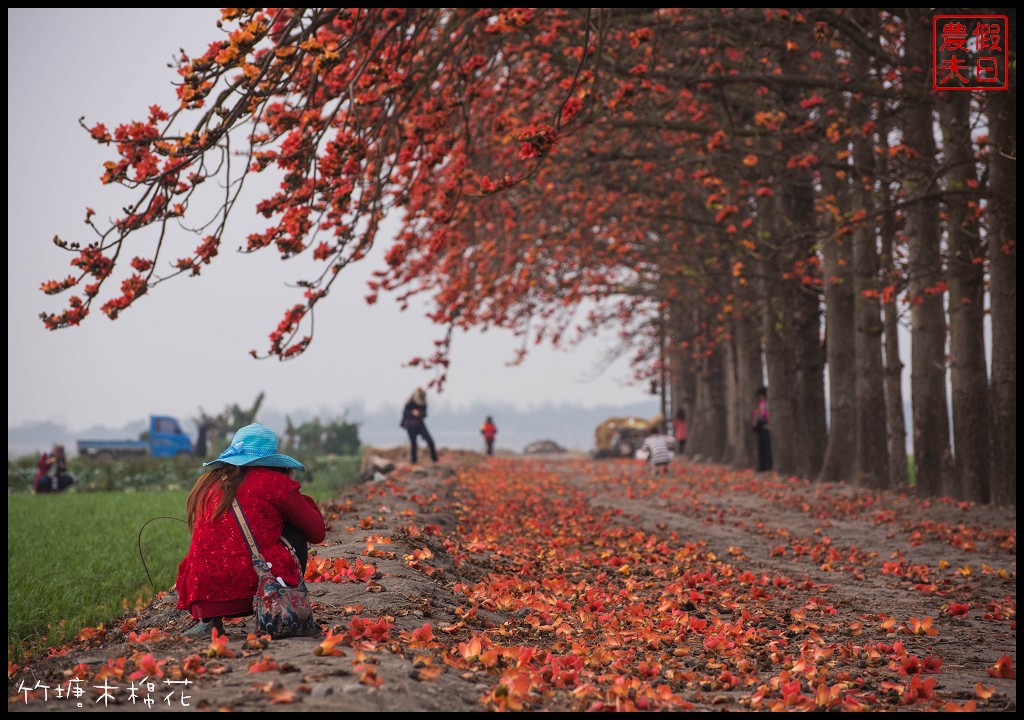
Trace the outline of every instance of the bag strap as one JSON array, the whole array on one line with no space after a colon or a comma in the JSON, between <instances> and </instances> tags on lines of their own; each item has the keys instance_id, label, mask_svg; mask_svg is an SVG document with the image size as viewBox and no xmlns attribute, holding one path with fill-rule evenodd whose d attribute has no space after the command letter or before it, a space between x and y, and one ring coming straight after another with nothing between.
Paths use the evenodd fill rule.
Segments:
<instances>
[{"instance_id":1,"label":"bag strap","mask_svg":"<svg viewBox=\"0 0 1024 720\"><path fill-rule=\"evenodd\" d=\"M283 544L296 560L298 566L298 559L297 552L294 547L288 539L282 535L278 541Z\"/></svg>"},{"instance_id":2,"label":"bag strap","mask_svg":"<svg viewBox=\"0 0 1024 720\"><path fill-rule=\"evenodd\" d=\"M235 498L232 502L232 510L249 547L252 555L262 561L266 562L259 550L243 512L237 500Z\"/></svg>"},{"instance_id":3,"label":"bag strap","mask_svg":"<svg viewBox=\"0 0 1024 720\"><path fill-rule=\"evenodd\" d=\"M267 562L259 550L243 512L236 498L232 503L232 510L254 558L262 561ZM305 568L301 566L297 553L291 543L283 536L278 539L289 552L295 561L299 576L299 587L305 588L304 579Z\"/></svg>"},{"instance_id":4,"label":"bag strap","mask_svg":"<svg viewBox=\"0 0 1024 720\"><path fill-rule=\"evenodd\" d=\"M306 568L303 566L298 557L297 552L294 547L288 539L282 535L278 541L288 550L295 562L298 572L299 581L297 587L305 591L306 587L304 579Z\"/></svg>"}]
</instances>

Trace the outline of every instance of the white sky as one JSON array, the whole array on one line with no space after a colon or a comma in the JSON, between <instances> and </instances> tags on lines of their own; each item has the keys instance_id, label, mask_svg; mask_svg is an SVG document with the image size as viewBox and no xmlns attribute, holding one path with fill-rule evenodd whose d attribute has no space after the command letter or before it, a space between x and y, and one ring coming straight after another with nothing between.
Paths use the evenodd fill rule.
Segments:
<instances>
[{"instance_id":1,"label":"white sky","mask_svg":"<svg viewBox=\"0 0 1024 720\"><path fill-rule=\"evenodd\" d=\"M103 162L114 157L112 149L98 146L78 124L78 118L113 129L120 123L144 118L151 103L173 108L175 72L166 66L180 47L195 56L220 37L215 26L220 11L208 9L8 9L8 427L48 419L78 430L96 423L118 425L158 412L192 418L200 408L217 413L230 403L249 404L260 390L266 391L265 407L285 411L342 411L355 400L372 409L401 405L416 386L427 384L428 373L402 364L415 355L428 355L439 333L415 306L403 314L389 295L372 307L364 304L365 282L380 262L364 262L347 270L318 309L315 339L303 357L291 361L252 360L247 351L266 349L266 337L298 295L284 284L307 276L301 268L282 262L272 249L246 257L233 251L249 231L263 229L251 202L239 205L220 256L197 278L177 278L158 287L113 323L95 307L83 326L54 332L45 330L38 314L63 310L65 297L49 298L38 290L43 281L70 275L70 254L53 247L52 236L84 243L94 238L83 222L86 206L95 208L98 221L117 214L128 196L99 182ZM586 379L612 340L598 338L568 353L535 346L523 366L506 366L519 342L509 333L457 335L448 385L436 404L463 407L477 400L510 403L522 409L550 404L624 404L645 400L646 387L628 384L629 368L621 361L596 379ZM173 251L160 262L186 256L199 242L182 231L181 252Z\"/></svg>"}]
</instances>

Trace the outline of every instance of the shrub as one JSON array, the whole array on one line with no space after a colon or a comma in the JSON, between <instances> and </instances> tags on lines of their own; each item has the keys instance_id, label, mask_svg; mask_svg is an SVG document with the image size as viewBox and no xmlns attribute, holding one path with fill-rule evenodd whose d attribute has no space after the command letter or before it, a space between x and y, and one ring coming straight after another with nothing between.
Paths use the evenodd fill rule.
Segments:
<instances>
[{"instance_id":1,"label":"shrub","mask_svg":"<svg viewBox=\"0 0 1024 720\"><path fill-rule=\"evenodd\" d=\"M75 457L69 459L68 470L75 482L67 492L123 491L128 492L166 490L189 490L203 471L200 460L191 457L159 458L146 456L110 460ZM298 473L297 478L303 485L311 485L319 491L340 489L352 481L358 472L360 458L353 456L319 455L310 458L296 457L307 467L307 473ZM9 494L31 492L36 471L37 458L32 455L8 461Z\"/></svg>"}]
</instances>

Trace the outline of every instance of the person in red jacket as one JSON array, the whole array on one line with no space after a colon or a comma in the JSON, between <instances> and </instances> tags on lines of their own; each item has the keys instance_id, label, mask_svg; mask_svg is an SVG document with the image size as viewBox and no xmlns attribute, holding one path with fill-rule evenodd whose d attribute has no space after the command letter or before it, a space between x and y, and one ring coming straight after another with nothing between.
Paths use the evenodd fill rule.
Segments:
<instances>
[{"instance_id":1,"label":"person in red jacket","mask_svg":"<svg viewBox=\"0 0 1024 720\"><path fill-rule=\"evenodd\" d=\"M184 634L190 636L208 636L214 628L224 634L223 618L252 615L257 579L249 548L231 508L232 499L238 500L259 549L276 574L290 587L297 586L308 556L308 543L320 543L325 539L326 531L323 515L313 499L300 493L300 484L290 476L293 472L306 470L298 460L278 453L278 438L271 429L256 423L237 430L228 448L215 460L204 464L209 470L198 479L187 500L186 507L188 523L192 533L189 551L179 566L177 580L178 608L188 610L198 622Z\"/></svg>"},{"instance_id":2,"label":"person in red jacket","mask_svg":"<svg viewBox=\"0 0 1024 720\"><path fill-rule=\"evenodd\" d=\"M68 472L64 447L59 444L54 444L50 453L42 453L37 463L37 473L33 479L33 493L55 493L63 491L75 481Z\"/></svg>"},{"instance_id":3,"label":"person in red jacket","mask_svg":"<svg viewBox=\"0 0 1024 720\"><path fill-rule=\"evenodd\" d=\"M489 456L493 455L494 443L497 431L496 425L495 425L491 416L487 416L485 421L481 428L481 433L484 438L486 446L486 452Z\"/></svg>"},{"instance_id":4,"label":"person in red jacket","mask_svg":"<svg viewBox=\"0 0 1024 720\"><path fill-rule=\"evenodd\" d=\"M769 413L767 397L767 388L763 386L757 392L758 400L753 413L752 428L757 434L757 441L758 457L757 472L772 471L772 462L771 441L769 427Z\"/></svg>"}]
</instances>

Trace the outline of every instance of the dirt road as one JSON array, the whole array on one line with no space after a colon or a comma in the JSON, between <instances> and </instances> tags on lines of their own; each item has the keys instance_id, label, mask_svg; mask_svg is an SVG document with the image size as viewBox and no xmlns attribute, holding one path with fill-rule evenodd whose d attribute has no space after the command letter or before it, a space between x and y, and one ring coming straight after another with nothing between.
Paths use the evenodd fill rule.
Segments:
<instances>
[{"instance_id":1,"label":"dirt road","mask_svg":"<svg viewBox=\"0 0 1024 720\"><path fill-rule=\"evenodd\" d=\"M649 476L633 463L514 458L444 463L435 467L398 469L384 480L359 485L325 508L330 531L307 567L308 586L325 636L266 641L252 637L252 620L229 626L226 644L177 636L191 622L174 608L173 592L111 628L88 631L64 654L9 672L9 710L63 711L102 710L366 711L625 710L1014 710L1016 706L1016 556L1014 511L866 491L676 461L669 476ZM63 690L82 686L81 697Z\"/></svg>"}]
</instances>

